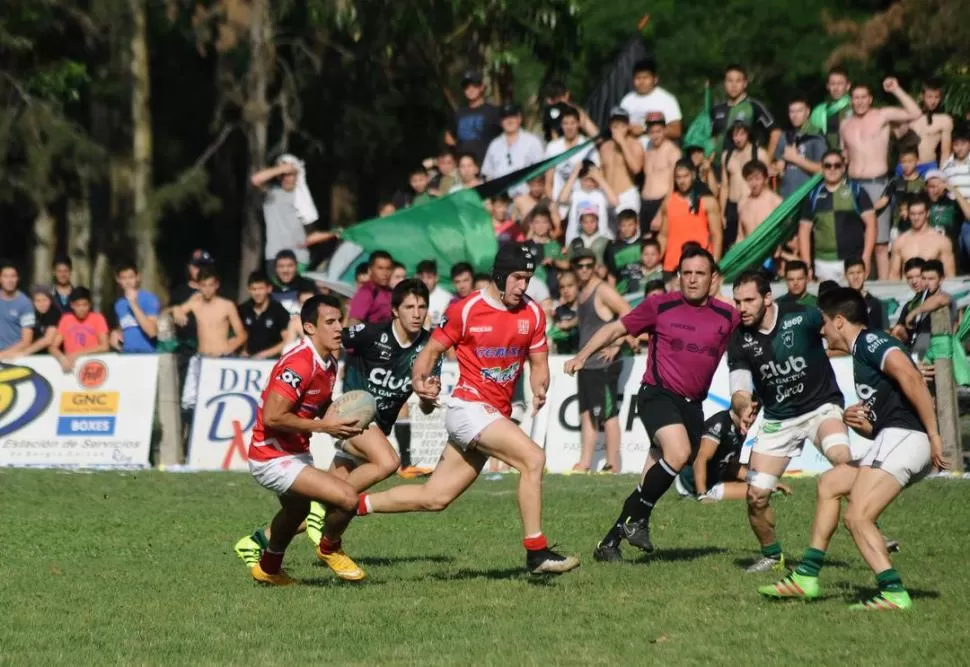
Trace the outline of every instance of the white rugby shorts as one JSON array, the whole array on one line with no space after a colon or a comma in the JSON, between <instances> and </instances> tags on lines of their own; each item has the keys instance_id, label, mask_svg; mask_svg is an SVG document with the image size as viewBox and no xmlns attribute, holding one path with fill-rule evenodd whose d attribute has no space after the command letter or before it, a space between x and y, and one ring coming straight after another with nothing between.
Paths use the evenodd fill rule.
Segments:
<instances>
[{"instance_id":1,"label":"white rugby shorts","mask_svg":"<svg viewBox=\"0 0 970 667\"><path fill-rule=\"evenodd\" d=\"M471 402L455 398L450 398L445 415L445 425L449 440L465 452L474 447L478 438L483 431L494 422L505 418L497 408L482 402Z\"/></svg>"},{"instance_id":2,"label":"white rugby shorts","mask_svg":"<svg viewBox=\"0 0 970 667\"><path fill-rule=\"evenodd\" d=\"M779 457L795 458L801 453L805 440L816 441L819 428L823 422L832 419L842 421L843 409L835 404L825 404L814 410L798 417L778 421L766 419L762 422L752 448L753 452ZM820 442L820 448L823 454L828 447Z\"/></svg>"},{"instance_id":3,"label":"white rugby shorts","mask_svg":"<svg viewBox=\"0 0 970 667\"><path fill-rule=\"evenodd\" d=\"M916 483L932 471L931 448L927 434L919 431L893 427L889 427L880 431L866 455L859 461L859 465L882 470L890 474L904 487Z\"/></svg>"},{"instance_id":4,"label":"white rugby shorts","mask_svg":"<svg viewBox=\"0 0 970 667\"><path fill-rule=\"evenodd\" d=\"M304 468L314 465L311 453L307 453L283 455L266 461L257 461L250 459L249 465L252 476L261 486L279 495L283 495L287 493L297 477Z\"/></svg>"}]
</instances>

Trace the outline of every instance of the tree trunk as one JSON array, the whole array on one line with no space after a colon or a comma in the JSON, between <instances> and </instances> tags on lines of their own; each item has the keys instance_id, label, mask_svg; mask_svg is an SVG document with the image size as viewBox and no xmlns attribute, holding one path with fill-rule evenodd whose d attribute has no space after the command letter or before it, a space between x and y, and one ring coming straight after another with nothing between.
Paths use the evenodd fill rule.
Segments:
<instances>
[{"instance_id":1,"label":"tree trunk","mask_svg":"<svg viewBox=\"0 0 970 667\"><path fill-rule=\"evenodd\" d=\"M34 220L34 244L32 274L34 284L46 284L50 279L50 272L56 246L56 220L46 206L41 206Z\"/></svg>"},{"instance_id":2,"label":"tree trunk","mask_svg":"<svg viewBox=\"0 0 970 667\"><path fill-rule=\"evenodd\" d=\"M142 277L142 285L148 290L157 293L164 282L160 270L155 248L157 217L149 205L153 185L152 170L153 149L150 98L150 71L148 49L146 5L142 0L128 0L132 24L130 47L132 154L131 192L133 205L132 233L134 237L136 261Z\"/></svg>"},{"instance_id":3,"label":"tree trunk","mask_svg":"<svg viewBox=\"0 0 970 667\"><path fill-rule=\"evenodd\" d=\"M248 151L249 175L266 165L267 135L270 107L267 97L268 88L275 69L275 56L272 43L273 31L269 0L251 0L248 47L249 51L249 63L245 84L245 105L243 112ZM245 298L249 273L259 268L262 252L261 213L258 193L247 183L246 204L242 228L239 273L239 287L240 299Z\"/></svg>"},{"instance_id":4,"label":"tree trunk","mask_svg":"<svg viewBox=\"0 0 970 667\"><path fill-rule=\"evenodd\" d=\"M73 274L72 279L75 285L91 286L93 300L95 308L100 308L102 296L98 285L91 284L92 274L90 256L91 232L92 215L86 187L82 186L80 195L72 198L68 201L67 216L68 253L73 265Z\"/></svg>"}]
</instances>

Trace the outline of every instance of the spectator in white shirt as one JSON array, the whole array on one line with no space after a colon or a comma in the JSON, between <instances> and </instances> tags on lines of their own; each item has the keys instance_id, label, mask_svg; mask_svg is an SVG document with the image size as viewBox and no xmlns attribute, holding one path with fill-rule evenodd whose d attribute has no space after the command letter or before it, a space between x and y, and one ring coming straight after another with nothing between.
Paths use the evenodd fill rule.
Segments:
<instances>
[{"instance_id":1,"label":"spectator in white shirt","mask_svg":"<svg viewBox=\"0 0 970 667\"><path fill-rule=\"evenodd\" d=\"M954 129L952 135L952 154L942 167L948 185L952 188L957 188L965 199L970 199L970 123L959 123Z\"/></svg>"},{"instance_id":2,"label":"spectator in white shirt","mask_svg":"<svg viewBox=\"0 0 970 667\"><path fill-rule=\"evenodd\" d=\"M675 140L681 137L683 130L681 109L675 97L666 90L658 85L659 81L656 64L653 60L645 59L634 64L633 83L634 90L623 97L619 105L629 113L631 134L639 138L646 132L645 119L648 113L655 112L662 113L666 121L667 137Z\"/></svg>"},{"instance_id":3,"label":"spectator in white shirt","mask_svg":"<svg viewBox=\"0 0 970 667\"><path fill-rule=\"evenodd\" d=\"M558 203L569 205L569 215L564 240L567 245L580 235L580 209L596 209L598 218L599 234L608 239L614 238L609 226L609 208L617 205L618 201L617 197L608 184L599 167L590 161L584 161L575 168L559 197Z\"/></svg>"},{"instance_id":4,"label":"spectator in white shirt","mask_svg":"<svg viewBox=\"0 0 970 667\"><path fill-rule=\"evenodd\" d=\"M508 103L501 108L501 122L503 134L495 138L489 145L480 171L487 180L495 180L513 172L539 162L543 159L543 147L539 138L533 134L521 129L522 119L520 107L513 103ZM520 186L509 193L513 197L525 192L525 186Z\"/></svg>"}]
</instances>

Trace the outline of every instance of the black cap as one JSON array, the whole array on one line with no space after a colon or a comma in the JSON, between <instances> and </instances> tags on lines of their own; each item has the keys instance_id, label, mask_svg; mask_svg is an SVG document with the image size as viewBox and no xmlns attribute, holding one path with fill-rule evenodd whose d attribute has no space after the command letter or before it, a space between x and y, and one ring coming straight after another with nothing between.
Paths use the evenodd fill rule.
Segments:
<instances>
[{"instance_id":1,"label":"black cap","mask_svg":"<svg viewBox=\"0 0 970 667\"><path fill-rule=\"evenodd\" d=\"M196 266L210 265L214 263L214 259L208 251L201 249L196 249L192 254L189 263Z\"/></svg>"},{"instance_id":2,"label":"black cap","mask_svg":"<svg viewBox=\"0 0 970 667\"><path fill-rule=\"evenodd\" d=\"M492 278L500 292L504 292L508 277L513 273L522 271L529 272L534 272L537 265L536 258L529 246L516 244L505 244L500 247L496 255L493 267Z\"/></svg>"},{"instance_id":3,"label":"black cap","mask_svg":"<svg viewBox=\"0 0 970 667\"><path fill-rule=\"evenodd\" d=\"M482 73L477 70L469 69L464 72L461 81L463 87L470 84L481 85L483 81Z\"/></svg>"},{"instance_id":4,"label":"black cap","mask_svg":"<svg viewBox=\"0 0 970 667\"><path fill-rule=\"evenodd\" d=\"M622 120L628 122L630 121L630 116L627 110L620 106L616 106L611 109L609 120Z\"/></svg>"},{"instance_id":5,"label":"black cap","mask_svg":"<svg viewBox=\"0 0 970 667\"><path fill-rule=\"evenodd\" d=\"M507 102L503 104L500 110L500 116L503 118L519 115L521 113L521 109L517 103L511 102Z\"/></svg>"}]
</instances>

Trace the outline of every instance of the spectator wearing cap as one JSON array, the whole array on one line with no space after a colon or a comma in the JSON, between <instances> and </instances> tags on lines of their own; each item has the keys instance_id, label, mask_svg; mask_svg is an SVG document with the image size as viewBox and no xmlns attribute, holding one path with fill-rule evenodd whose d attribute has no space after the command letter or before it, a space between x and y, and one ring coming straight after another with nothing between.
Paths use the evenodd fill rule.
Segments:
<instances>
[{"instance_id":1,"label":"spectator wearing cap","mask_svg":"<svg viewBox=\"0 0 970 667\"><path fill-rule=\"evenodd\" d=\"M781 136L781 130L777 128L773 117L762 102L747 95L748 79L745 69L741 65L732 64L725 69L723 86L726 97L725 101L713 106L711 110L712 132L721 152L734 147L731 131L739 114L745 117L751 130L751 142L761 146L765 146L769 155L773 155Z\"/></svg>"},{"instance_id":2,"label":"spectator wearing cap","mask_svg":"<svg viewBox=\"0 0 970 667\"><path fill-rule=\"evenodd\" d=\"M788 111L790 126L782 135L773 156L772 171L782 177L781 185L779 193L783 199L788 197L801 187L816 174L820 173L822 156L827 149L827 142L822 130L814 126L809 120L810 108L806 99L797 96L789 102Z\"/></svg>"},{"instance_id":3,"label":"spectator wearing cap","mask_svg":"<svg viewBox=\"0 0 970 667\"><path fill-rule=\"evenodd\" d=\"M595 210L599 225L599 234L609 239L613 238L609 225L609 209L618 203L616 196L605 179L600 168L590 161L578 165L573 171L559 196L558 203L568 205L569 211L564 238L567 245L580 235L580 210Z\"/></svg>"},{"instance_id":4,"label":"spectator wearing cap","mask_svg":"<svg viewBox=\"0 0 970 667\"><path fill-rule=\"evenodd\" d=\"M609 138L602 142L599 149L603 172L611 190L616 194L617 200L613 213L613 222L620 211L629 210L639 214L641 201L639 191L635 184L635 180L643 172L644 154L643 148L630 131L630 116L622 107L614 107L609 118Z\"/></svg>"},{"instance_id":5,"label":"spectator wearing cap","mask_svg":"<svg viewBox=\"0 0 970 667\"><path fill-rule=\"evenodd\" d=\"M445 143L454 147L457 153L471 153L475 158L477 163L481 165L491 141L501 133L499 109L485 100L485 88L481 72L470 70L464 73L461 84L466 101L466 104L456 110L453 124L445 134Z\"/></svg>"},{"instance_id":6,"label":"spectator wearing cap","mask_svg":"<svg viewBox=\"0 0 970 667\"><path fill-rule=\"evenodd\" d=\"M300 275L297 259L292 250L281 250L276 256L274 264L274 275L272 295L273 300L279 302L290 314L298 314L300 310L299 294L307 292L316 294L318 290L314 282Z\"/></svg>"},{"instance_id":7,"label":"spectator wearing cap","mask_svg":"<svg viewBox=\"0 0 970 667\"><path fill-rule=\"evenodd\" d=\"M664 115L660 112L647 112L645 120L647 131L643 136L649 139L644 155L644 183L641 191L640 230L641 236L647 237L652 236L659 230L660 220L659 211L664 200L673 189L674 168L683 155L676 143L668 139L666 133L667 126Z\"/></svg>"},{"instance_id":8,"label":"spectator wearing cap","mask_svg":"<svg viewBox=\"0 0 970 667\"><path fill-rule=\"evenodd\" d=\"M87 288L77 287L71 295L69 304L70 312L64 314L59 321L54 341L49 349L51 354L57 359L65 373L72 372L77 359L80 355L105 353L109 351L109 328L105 319L100 313L93 312L91 294Z\"/></svg>"},{"instance_id":9,"label":"spectator wearing cap","mask_svg":"<svg viewBox=\"0 0 970 667\"><path fill-rule=\"evenodd\" d=\"M744 166L755 160L767 165L770 160L769 153L751 141L751 117L742 112L737 112L731 130L731 144L722 154L722 173L720 193L720 206L724 214L724 249L730 248L737 236L739 219L738 206L742 200L748 196L750 189L743 174Z\"/></svg>"},{"instance_id":10,"label":"spectator wearing cap","mask_svg":"<svg viewBox=\"0 0 970 667\"><path fill-rule=\"evenodd\" d=\"M597 127L582 108L572 104L570 92L562 82L557 80L549 83L545 88L545 103L543 108L542 121L545 141L549 143L566 135L562 125L562 119L569 112L574 113L578 122L578 126L586 136L596 136L599 132Z\"/></svg>"},{"instance_id":11,"label":"spectator wearing cap","mask_svg":"<svg viewBox=\"0 0 970 667\"><path fill-rule=\"evenodd\" d=\"M659 85L656 62L647 58L634 63L633 74L633 90L622 98L620 105L629 114L631 134L635 137L640 137L646 133L647 129L646 119L648 114L659 113L665 120L667 137L676 140L682 136L682 114L679 104L674 96Z\"/></svg>"},{"instance_id":12,"label":"spectator wearing cap","mask_svg":"<svg viewBox=\"0 0 970 667\"><path fill-rule=\"evenodd\" d=\"M302 271L310 265L310 254L307 246L312 242L316 243L324 241L331 237L322 238L318 235L308 237L319 217L306 180L306 168L304 162L294 156L286 154L281 156L275 166L260 170L251 177L251 184L263 192L263 210L266 233L264 255L267 260L274 257L282 250L290 250L295 254Z\"/></svg>"},{"instance_id":13,"label":"spectator wearing cap","mask_svg":"<svg viewBox=\"0 0 970 667\"><path fill-rule=\"evenodd\" d=\"M56 337L57 327L62 314L55 304L50 288L43 285L36 285L31 288L30 293L34 308L33 341L21 352L21 356L28 356L34 354L47 354Z\"/></svg>"},{"instance_id":14,"label":"spectator wearing cap","mask_svg":"<svg viewBox=\"0 0 970 667\"><path fill-rule=\"evenodd\" d=\"M358 287L350 302L348 317L348 324L364 323L369 324L382 324L392 320L390 278L393 265L393 260L390 254L382 250L377 250L371 253L368 264L369 274L369 279Z\"/></svg>"},{"instance_id":15,"label":"spectator wearing cap","mask_svg":"<svg viewBox=\"0 0 970 667\"><path fill-rule=\"evenodd\" d=\"M534 164L542 160L544 151L540 138L521 128L522 122L521 110L516 103L506 103L501 110L501 125L503 133L492 140L488 147L482 166L481 173L488 180L495 180L501 177ZM511 194L515 196L524 192L525 188L521 185L512 189Z\"/></svg>"},{"instance_id":16,"label":"spectator wearing cap","mask_svg":"<svg viewBox=\"0 0 970 667\"><path fill-rule=\"evenodd\" d=\"M33 328L35 324L35 316L32 301L18 289L19 279L19 269L11 262L0 259L0 359L11 359L22 355L33 341Z\"/></svg>"}]
</instances>

